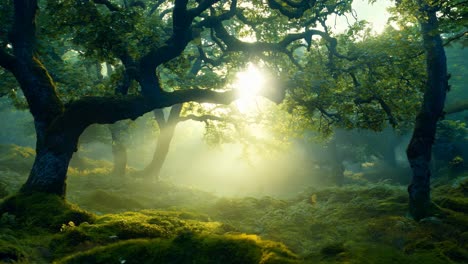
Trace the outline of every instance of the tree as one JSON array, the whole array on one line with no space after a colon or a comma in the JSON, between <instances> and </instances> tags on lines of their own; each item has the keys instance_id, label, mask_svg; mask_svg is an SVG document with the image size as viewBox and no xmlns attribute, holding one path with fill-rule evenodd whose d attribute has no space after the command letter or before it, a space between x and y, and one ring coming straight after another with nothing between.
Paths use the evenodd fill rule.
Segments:
<instances>
[{"instance_id":1,"label":"tree","mask_svg":"<svg viewBox=\"0 0 468 264\"><path fill-rule=\"evenodd\" d=\"M446 94L449 89L448 80L449 78L443 40L441 36L444 24L441 25L437 13L441 11L451 20L451 16L455 15L455 20L450 23L455 24L456 20L460 20L460 14L463 21L463 12L466 16L466 7L456 7L463 2L455 1L456 2L443 1L430 1L419 0L417 1L404 1L400 4L400 8L416 11L416 18L419 25L425 54L426 76L424 88L424 95L422 105L417 115L412 137L407 149L407 156L413 172L412 181L408 188L409 196L409 207L410 213L417 221L432 214L432 205L430 195L430 182L431 174L430 165L432 153L432 147L435 138L437 125L438 121L443 118L443 111L445 102ZM462 37L466 32L466 27L462 30ZM448 32L454 32L453 28ZM459 26L454 28L459 30Z\"/></svg>"},{"instance_id":2,"label":"tree","mask_svg":"<svg viewBox=\"0 0 468 264\"><path fill-rule=\"evenodd\" d=\"M188 45L199 38L206 39L202 48L214 46L205 61L215 60L217 56L239 56L243 54L261 57L290 57L300 43L312 43L312 36L318 35L333 44L334 40L322 31L310 28L331 13L341 14L350 9L349 2L333 3L318 1L311 6L308 1L280 3L274 0L268 1L269 6L265 7L262 2L253 1L254 8L245 7L239 8L235 0L228 5L215 0L196 1L176 0L173 5L162 1L151 1L123 8L111 1L47 1L48 8L54 10L55 17L62 18L56 21L51 16L47 25L73 22L74 26L68 40L79 46L84 55L95 55L103 59L119 59L125 68L124 77L136 81L140 92L132 94L89 96L65 102L57 90L53 75L41 61L38 32L42 34L47 28L37 27L46 19L38 11L38 1L34 0L3 1L1 10L12 20L1 27L10 27L8 38L2 34L0 44L0 65L15 76L24 95L34 119L37 140L35 161L27 181L22 188L22 192L42 191L64 196L67 168L74 151L76 151L78 139L85 128L92 124L106 124L125 119L134 119L149 111L189 101L228 104L238 96L234 90L224 90L220 87L208 87L201 83L178 89L174 88L165 90L156 71L158 67L170 64L181 65ZM247 11L251 16L259 11L266 17L255 17L259 25L252 30L259 35L254 43L241 41L231 34L233 28L252 27L252 20L242 14ZM159 18L145 20L136 9L145 7L145 3L164 10ZM281 89L264 89L260 94L277 102L282 100L283 94ZM171 26L166 38L159 39L159 32L168 28L160 25L161 20ZM271 31L270 25L282 28L284 33L278 35L275 27ZM287 33L290 29L301 33ZM149 23L151 27L144 27L143 23ZM283 21L285 25L271 21ZM70 11L73 16L64 16ZM296 19L289 22L288 18Z\"/></svg>"}]
</instances>

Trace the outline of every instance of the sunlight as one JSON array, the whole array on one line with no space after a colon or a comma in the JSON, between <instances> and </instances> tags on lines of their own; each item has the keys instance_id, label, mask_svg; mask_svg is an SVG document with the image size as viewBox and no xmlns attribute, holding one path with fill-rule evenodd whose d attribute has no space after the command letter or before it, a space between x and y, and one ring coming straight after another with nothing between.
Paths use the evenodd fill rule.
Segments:
<instances>
[{"instance_id":1,"label":"sunlight","mask_svg":"<svg viewBox=\"0 0 468 264\"><path fill-rule=\"evenodd\" d=\"M390 13L386 9L394 5L391 1L387 0L371 3L365 0L360 0L356 1L353 1L352 6L356 16L358 20L364 20L368 21L371 25L372 31L375 34L381 34L384 30L390 17ZM354 23L354 19L351 15L345 16L330 15L327 21L327 25L331 25L335 33L342 33L348 28L349 24Z\"/></svg>"},{"instance_id":2,"label":"sunlight","mask_svg":"<svg viewBox=\"0 0 468 264\"><path fill-rule=\"evenodd\" d=\"M240 98L236 100L236 104L238 108L241 112L245 112L252 111L256 109L256 103L255 98L264 86L266 82L265 75L253 64L249 64L247 68L243 71L236 74L236 80L234 84L234 88L238 91Z\"/></svg>"}]
</instances>

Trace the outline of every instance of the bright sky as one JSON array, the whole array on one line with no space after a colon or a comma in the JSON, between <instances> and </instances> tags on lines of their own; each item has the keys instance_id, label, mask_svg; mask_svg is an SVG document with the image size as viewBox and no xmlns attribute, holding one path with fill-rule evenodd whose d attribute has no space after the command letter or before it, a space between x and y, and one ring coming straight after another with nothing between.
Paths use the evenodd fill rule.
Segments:
<instances>
[{"instance_id":1,"label":"bright sky","mask_svg":"<svg viewBox=\"0 0 468 264\"><path fill-rule=\"evenodd\" d=\"M381 33L387 21L390 16L386 10L386 8L392 5L392 1L386 0L377 0L377 2L372 5L369 4L367 0L354 0L353 4L353 8L356 12L358 20L366 20L372 24L375 32L377 33ZM336 24L335 31L343 31L347 27L347 23L346 18L342 17L338 17L336 20ZM348 16L348 20L350 24L354 22L354 18L352 16ZM328 22L329 25L333 25L335 20L333 16Z\"/></svg>"}]
</instances>

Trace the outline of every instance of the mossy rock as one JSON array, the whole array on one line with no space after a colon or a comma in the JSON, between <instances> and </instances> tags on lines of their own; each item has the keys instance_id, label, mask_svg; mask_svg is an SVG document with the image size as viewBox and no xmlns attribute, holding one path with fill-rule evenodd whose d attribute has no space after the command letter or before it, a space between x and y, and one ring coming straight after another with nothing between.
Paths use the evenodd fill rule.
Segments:
<instances>
[{"instance_id":1,"label":"mossy rock","mask_svg":"<svg viewBox=\"0 0 468 264\"><path fill-rule=\"evenodd\" d=\"M106 245L132 239L144 239L161 238L168 239L173 238L182 233L187 232L210 234L222 234L226 232L224 225L218 222L204 222L197 220L193 220L201 217L194 213L148 210L144 210L140 212L128 212L117 214L110 214L97 217L95 222L91 224L85 223L77 226L72 222L66 225L62 225L61 232L55 234L50 243L50 247L55 257L63 257L69 254L89 249L93 247Z\"/></svg>"},{"instance_id":2,"label":"mossy rock","mask_svg":"<svg viewBox=\"0 0 468 264\"><path fill-rule=\"evenodd\" d=\"M63 198L53 194L43 193L35 192L37 193L27 194L20 193L6 198L0 206L0 215L7 214L15 216L16 222L18 226L35 228L38 227L55 231L59 231L62 225L72 222L76 225L85 222L93 222L96 217L92 214L82 210L75 206L66 202Z\"/></svg>"},{"instance_id":3,"label":"mossy rock","mask_svg":"<svg viewBox=\"0 0 468 264\"><path fill-rule=\"evenodd\" d=\"M125 263L129 264L134 263L150 263L154 264L163 263L198 263L202 264L221 263L225 264L236 263L241 263L245 264L254 263L286 263L299 263L295 255L289 251L281 244L268 241L264 241L255 236L237 235L228 235L224 236L214 235L195 235L192 233L184 233L173 239L157 239L149 240L143 239L127 241L97 248L67 257L56 263Z\"/></svg>"}]
</instances>

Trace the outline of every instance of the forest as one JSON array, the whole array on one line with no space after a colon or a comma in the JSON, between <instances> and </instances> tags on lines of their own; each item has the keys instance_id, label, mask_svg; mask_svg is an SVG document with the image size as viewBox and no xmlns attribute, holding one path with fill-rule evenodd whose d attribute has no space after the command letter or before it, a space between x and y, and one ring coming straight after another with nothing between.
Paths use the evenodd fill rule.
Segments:
<instances>
[{"instance_id":1,"label":"forest","mask_svg":"<svg viewBox=\"0 0 468 264\"><path fill-rule=\"evenodd\" d=\"M0 263L150 263L175 264L390 263L468 263L468 162L468 81L468 4L467 0L173 0L1 0L0 5Z\"/></svg>"}]
</instances>

